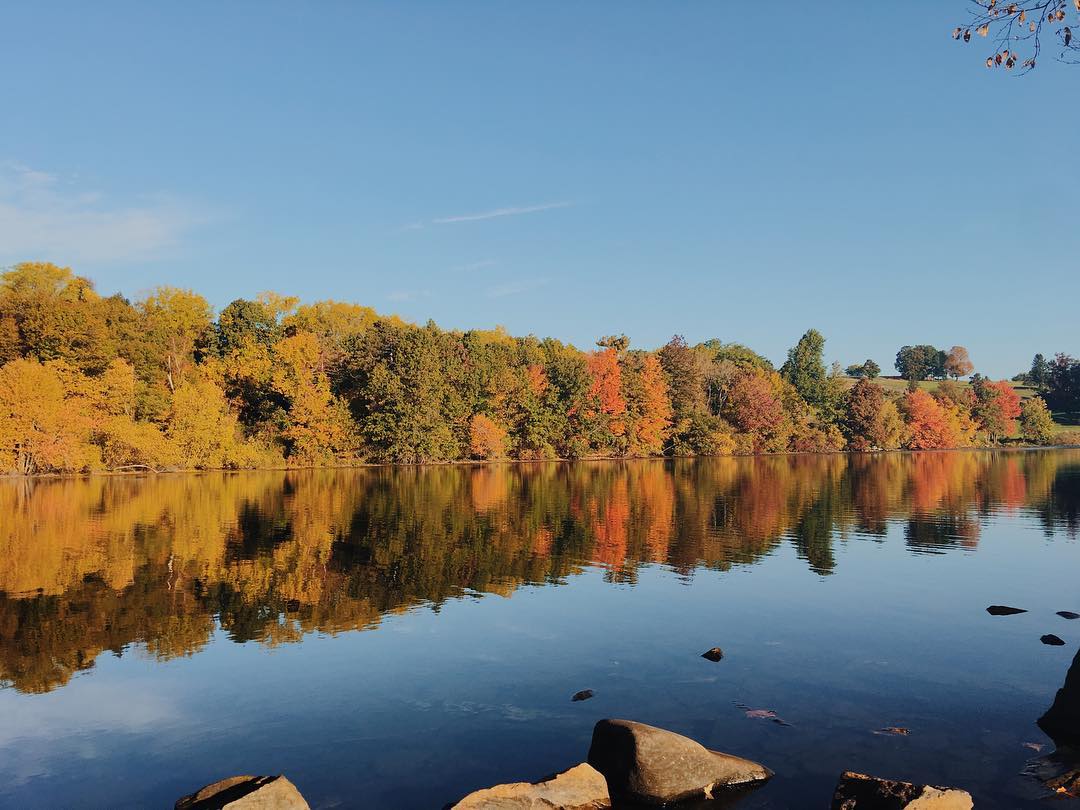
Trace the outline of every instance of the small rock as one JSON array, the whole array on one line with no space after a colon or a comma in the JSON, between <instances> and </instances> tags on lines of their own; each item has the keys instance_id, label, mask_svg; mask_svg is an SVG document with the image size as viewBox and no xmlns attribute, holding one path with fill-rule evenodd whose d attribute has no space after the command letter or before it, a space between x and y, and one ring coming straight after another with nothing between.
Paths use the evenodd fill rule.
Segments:
<instances>
[{"instance_id":1,"label":"small rock","mask_svg":"<svg viewBox=\"0 0 1080 810\"><path fill-rule=\"evenodd\" d=\"M723 650L717 646L708 650L701 655L701 657L713 662L719 662L723 657Z\"/></svg>"},{"instance_id":2,"label":"small rock","mask_svg":"<svg viewBox=\"0 0 1080 810\"><path fill-rule=\"evenodd\" d=\"M591 810L611 807L607 784L602 774L586 763L582 763L568 770L542 781L534 783L523 782L499 785L472 793L453 806L453 810L539 810L551 808L565 808L569 810Z\"/></svg>"},{"instance_id":3,"label":"small rock","mask_svg":"<svg viewBox=\"0 0 1080 810\"><path fill-rule=\"evenodd\" d=\"M700 798L710 799L725 787L762 783L772 777L772 772L758 763L723 753L710 751L691 739L670 731L627 720L604 719L598 722L594 728L588 762L605 776L614 803L633 802L655 805Z\"/></svg>"},{"instance_id":4,"label":"small rock","mask_svg":"<svg viewBox=\"0 0 1080 810\"><path fill-rule=\"evenodd\" d=\"M1028 612L1026 610L1008 606L998 605L991 605L985 610L991 615L997 616L1014 615Z\"/></svg>"},{"instance_id":5,"label":"small rock","mask_svg":"<svg viewBox=\"0 0 1080 810\"><path fill-rule=\"evenodd\" d=\"M272 776L234 776L208 785L196 792L180 799L174 804L174 810L260 810L310 810L309 806L297 789L284 775Z\"/></svg>"},{"instance_id":6,"label":"small rock","mask_svg":"<svg viewBox=\"0 0 1080 810\"><path fill-rule=\"evenodd\" d=\"M1080 618L1080 614L1070 611L1058 611L1056 615L1069 620L1074 620Z\"/></svg>"},{"instance_id":7,"label":"small rock","mask_svg":"<svg viewBox=\"0 0 1080 810\"><path fill-rule=\"evenodd\" d=\"M960 789L916 784L894 780L888 780L848 771L842 774L836 788L831 806L832 810L900 810L905 807L914 810L973 810L973 800L970 794Z\"/></svg>"},{"instance_id":8,"label":"small rock","mask_svg":"<svg viewBox=\"0 0 1080 810\"><path fill-rule=\"evenodd\" d=\"M590 699L594 696L594 692L590 689L586 689L575 693L572 697L572 702L584 701Z\"/></svg>"},{"instance_id":9,"label":"small rock","mask_svg":"<svg viewBox=\"0 0 1080 810\"><path fill-rule=\"evenodd\" d=\"M1053 634L1047 634L1040 637L1040 641L1044 644L1052 646L1065 646L1065 641Z\"/></svg>"}]
</instances>

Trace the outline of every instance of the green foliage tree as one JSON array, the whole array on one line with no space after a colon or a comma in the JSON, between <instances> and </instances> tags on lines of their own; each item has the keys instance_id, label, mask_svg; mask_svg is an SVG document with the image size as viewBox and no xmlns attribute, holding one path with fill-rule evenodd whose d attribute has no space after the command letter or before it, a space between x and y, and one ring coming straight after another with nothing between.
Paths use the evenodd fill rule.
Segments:
<instances>
[{"instance_id":1,"label":"green foliage tree","mask_svg":"<svg viewBox=\"0 0 1080 810\"><path fill-rule=\"evenodd\" d=\"M819 406L824 404L827 396L826 385L826 370L823 357L825 341L824 337L815 329L810 329L803 335L795 346L789 350L786 361L780 371L782 377L791 384L803 399L811 405Z\"/></svg>"},{"instance_id":2,"label":"green foliage tree","mask_svg":"<svg viewBox=\"0 0 1080 810\"><path fill-rule=\"evenodd\" d=\"M1022 405L1020 421L1020 427L1022 435L1034 444L1045 445L1052 443L1054 433L1054 422L1051 414L1042 398L1036 396L1025 400Z\"/></svg>"}]
</instances>

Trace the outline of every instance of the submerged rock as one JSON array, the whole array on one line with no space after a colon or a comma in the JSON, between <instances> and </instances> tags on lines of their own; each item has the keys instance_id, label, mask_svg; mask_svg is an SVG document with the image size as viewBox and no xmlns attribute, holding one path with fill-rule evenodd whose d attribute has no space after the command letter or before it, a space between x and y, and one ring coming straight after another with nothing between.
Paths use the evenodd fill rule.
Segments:
<instances>
[{"instance_id":1,"label":"submerged rock","mask_svg":"<svg viewBox=\"0 0 1080 810\"><path fill-rule=\"evenodd\" d=\"M708 750L693 740L670 731L628 720L606 719L598 722L594 729L587 761L605 776L612 799L617 803L624 801L655 805L700 798L713 798L716 793L726 787L762 783L772 776L772 771L758 763L727 754Z\"/></svg>"},{"instance_id":2,"label":"submerged rock","mask_svg":"<svg viewBox=\"0 0 1080 810\"><path fill-rule=\"evenodd\" d=\"M585 689L587 690L582 690L576 693L572 696L572 702L582 701L590 699L594 696L594 692L590 689Z\"/></svg>"},{"instance_id":3,"label":"submerged rock","mask_svg":"<svg viewBox=\"0 0 1080 810\"><path fill-rule=\"evenodd\" d=\"M1068 671L1062 688L1058 690L1052 705L1038 721L1039 727L1060 747L1074 746L1080 748L1080 651L1075 657Z\"/></svg>"},{"instance_id":4,"label":"submerged rock","mask_svg":"<svg viewBox=\"0 0 1080 810\"><path fill-rule=\"evenodd\" d=\"M889 780L849 771L842 774L833 795L832 810L901 810L906 807L912 810L973 810L973 799L969 793L960 789L916 784L895 780Z\"/></svg>"},{"instance_id":5,"label":"submerged rock","mask_svg":"<svg viewBox=\"0 0 1080 810\"><path fill-rule=\"evenodd\" d=\"M1025 774L1037 778L1052 795L1080 798L1080 749L1063 747L1050 754L1031 761L1025 770Z\"/></svg>"},{"instance_id":6,"label":"submerged rock","mask_svg":"<svg viewBox=\"0 0 1080 810\"><path fill-rule=\"evenodd\" d=\"M551 808L564 808L568 810L591 810L611 807L607 784L602 774L585 762L543 781L533 783L524 782L499 785L472 793L453 806L453 810L539 810Z\"/></svg>"},{"instance_id":7,"label":"submerged rock","mask_svg":"<svg viewBox=\"0 0 1080 810\"><path fill-rule=\"evenodd\" d=\"M284 775L272 776L233 776L208 785L196 792L180 799L174 804L174 810L260 810L310 810L309 806L297 789Z\"/></svg>"},{"instance_id":8,"label":"submerged rock","mask_svg":"<svg viewBox=\"0 0 1080 810\"><path fill-rule=\"evenodd\" d=\"M1040 637L1040 640L1043 644L1053 646L1065 646L1065 641L1053 634L1047 634Z\"/></svg>"},{"instance_id":9,"label":"submerged rock","mask_svg":"<svg viewBox=\"0 0 1080 810\"><path fill-rule=\"evenodd\" d=\"M1080 618L1080 614L1070 611L1058 611L1056 615L1069 620L1074 620Z\"/></svg>"},{"instance_id":10,"label":"submerged rock","mask_svg":"<svg viewBox=\"0 0 1080 810\"><path fill-rule=\"evenodd\" d=\"M718 647L714 647L703 653L701 657L713 662L719 662L723 657L723 650Z\"/></svg>"},{"instance_id":11,"label":"submerged rock","mask_svg":"<svg viewBox=\"0 0 1080 810\"><path fill-rule=\"evenodd\" d=\"M1008 606L998 605L991 605L986 610L990 615L997 616L1014 615L1028 612L1026 610Z\"/></svg>"}]
</instances>

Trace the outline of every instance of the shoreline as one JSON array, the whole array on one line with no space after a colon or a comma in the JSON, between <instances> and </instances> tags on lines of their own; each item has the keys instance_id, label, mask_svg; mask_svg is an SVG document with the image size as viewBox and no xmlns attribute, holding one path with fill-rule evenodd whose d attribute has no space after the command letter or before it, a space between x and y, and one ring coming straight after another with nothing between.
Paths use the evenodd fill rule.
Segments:
<instances>
[{"instance_id":1,"label":"shoreline","mask_svg":"<svg viewBox=\"0 0 1080 810\"><path fill-rule=\"evenodd\" d=\"M871 456L888 454L986 452L1022 452L1060 450L1080 450L1080 445L1074 444L1033 445L1018 443L996 446L919 449L902 448L865 450L788 451L772 453L730 454L725 455L585 456L574 458L559 457L547 459L465 459L449 461L340 463L323 465L281 466L230 468L184 468L124 470L107 470L73 473L0 474L0 481L61 480L87 479L101 477L136 477L222 473L285 472L321 470L349 470L395 468L463 467L509 465L554 464L568 464L586 462L621 462L654 460L701 459L748 459L808 456Z\"/></svg>"}]
</instances>

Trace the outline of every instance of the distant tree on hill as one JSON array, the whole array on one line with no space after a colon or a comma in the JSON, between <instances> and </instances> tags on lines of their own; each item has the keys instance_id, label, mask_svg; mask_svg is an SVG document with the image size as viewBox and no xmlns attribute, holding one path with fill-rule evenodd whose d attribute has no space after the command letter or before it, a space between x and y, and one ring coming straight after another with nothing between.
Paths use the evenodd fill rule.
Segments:
<instances>
[{"instance_id":1,"label":"distant tree on hill","mask_svg":"<svg viewBox=\"0 0 1080 810\"><path fill-rule=\"evenodd\" d=\"M1080 411L1080 361L1060 352L1049 366L1048 378L1045 384L1045 395L1049 406L1056 410L1069 411Z\"/></svg>"},{"instance_id":2,"label":"distant tree on hill","mask_svg":"<svg viewBox=\"0 0 1080 810\"><path fill-rule=\"evenodd\" d=\"M956 380L963 376L967 376L974 370L974 366L970 359L968 351L964 346L954 346L947 352L944 363L944 369L947 375L952 377Z\"/></svg>"},{"instance_id":3,"label":"distant tree on hill","mask_svg":"<svg viewBox=\"0 0 1080 810\"><path fill-rule=\"evenodd\" d=\"M914 346L904 346L898 351L895 361L895 367L902 377L912 382L933 378L940 379L946 377L945 364L947 354L931 345L922 344Z\"/></svg>"},{"instance_id":4,"label":"distant tree on hill","mask_svg":"<svg viewBox=\"0 0 1080 810\"><path fill-rule=\"evenodd\" d=\"M844 371L847 376L858 378L867 378L871 379L875 378L879 375L881 370L879 365L871 359L867 359L864 363L855 365L849 365Z\"/></svg>"},{"instance_id":5,"label":"distant tree on hill","mask_svg":"<svg viewBox=\"0 0 1080 810\"><path fill-rule=\"evenodd\" d=\"M1050 364L1040 352L1034 356L1030 370L1026 374L1026 382L1038 389L1043 389L1048 383L1050 379Z\"/></svg>"}]
</instances>

